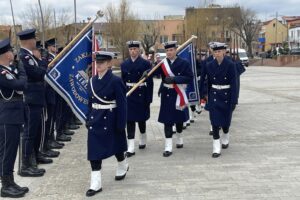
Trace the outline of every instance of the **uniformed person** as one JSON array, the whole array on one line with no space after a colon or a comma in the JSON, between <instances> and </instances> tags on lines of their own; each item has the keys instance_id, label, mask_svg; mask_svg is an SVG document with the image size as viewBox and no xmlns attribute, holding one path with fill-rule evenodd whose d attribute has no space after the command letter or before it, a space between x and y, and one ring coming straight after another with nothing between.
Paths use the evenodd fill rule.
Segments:
<instances>
[{"instance_id":1,"label":"uniformed person","mask_svg":"<svg viewBox=\"0 0 300 200\"><path fill-rule=\"evenodd\" d=\"M10 197L15 198L24 196L29 190L27 187L21 187L14 182L14 178L13 171L20 139L20 133L22 129L22 125L24 124L24 111L23 92L27 85L27 77L22 65L16 66L11 65L14 59L9 39L0 40L0 111L1 109L0 116L0 173L2 185L1 190L1 197Z\"/></svg>"},{"instance_id":2,"label":"uniformed person","mask_svg":"<svg viewBox=\"0 0 300 200\"><path fill-rule=\"evenodd\" d=\"M237 77L235 67L233 62L225 56L226 45L223 43L215 43L212 47L215 59L207 64L202 71L202 76L207 77L208 84L208 106L210 119L213 130L213 150L212 157L216 158L221 155L221 144L224 149L228 148L229 142L229 128L231 124L232 113L237 103ZM201 86L201 91L204 91L204 79L201 79L200 88ZM223 132L221 140L219 135L220 127L222 128ZM201 93L201 99L205 98L204 93Z\"/></svg>"},{"instance_id":3,"label":"uniformed person","mask_svg":"<svg viewBox=\"0 0 300 200\"><path fill-rule=\"evenodd\" d=\"M172 153L172 134L173 136L172 126L175 125L177 133L176 134L177 138L176 143L177 148L183 148L183 140L182 135L183 123L188 120L188 116L184 110L188 108L177 107L176 103L178 95L176 91L175 86L177 87L178 85L183 86L180 84L188 84L192 81L193 73L188 61L176 56L177 42L175 41L170 41L163 44L166 50L167 58L167 62L169 66L168 72L164 71L161 66L154 74L161 74L162 80L162 85L160 93L161 103L158 121L164 124L165 139L165 149L163 153L163 157L169 157Z\"/></svg>"},{"instance_id":4,"label":"uniformed person","mask_svg":"<svg viewBox=\"0 0 300 200\"><path fill-rule=\"evenodd\" d=\"M18 175L25 176L29 176L34 177L39 176L43 176L46 170L37 168L35 161L44 162L49 162L45 158L38 154L40 141L42 129L43 108L45 105L45 95L44 78L46 71L45 67L39 66L39 59L32 53L36 48L35 29L28 29L18 33L21 45L20 54L20 61L23 63L25 71L26 71L28 87L24 92L25 102L25 111L26 115L25 121L24 132L22 135L22 165Z\"/></svg>"},{"instance_id":5,"label":"uniformed person","mask_svg":"<svg viewBox=\"0 0 300 200\"><path fill-rule=\"evenodd\" d=\"M153 97L153 79L149 77L144 83L140 84L138 88L127 98L127 108L128 112L127 119L127 130L128 144L127 157L135 156L135 147L134 143L135 137L135 127L137 122L139 127L140 133L139 149L144 149L146 146L147 135L146 134L146 122L150 117L150 105L152 101ZM151 69L151 65L150 62L142 58L140 54L140 41L128 41L127 43L130 57L121 64L121 75L124 82L128 91L141 79L143 74Z\"/></svg>"},{"instance_id":6,"label":"uniformed person","mask_svg":"<svg viewBox=\"0 0 300 200\"><path fill-rule=\"evenodd\" d=\"M49 149L59 149L63 148L63 144L58 142L55 140L54 131L55 117L56 99L56 95L57 95L54 89L48 84L46 84L46 91L47 119L45 125L45 131L46 135L44 143L45 148L49 153ZM52 62L56 55L57 49L56 39L54 38L50 38L52 39L47 40L45 44L46 47L48 52L46 57L47 65Z\"/></svg>"},{"instance_id":7,"label":"uniformed person","mask_svg":"<svg viewBox=\"0 0 300 200\"><path fill-rule=\"evenodd\" d=\"M115 180L120 180L124 179L129 168L125 157L125 153L127 149L127 143L125 130L127 119L126 90L122 79L114 75L111 69L109 69L112 65L112 60L114 53L101 51L96 53L96 63L97 75L91 78L88 84L88 93L89 99L87 117L86 126L88 130L88 141L87 145L88 153L87 157L90 162L92 170L91 177L90 189L86 192L86 196L92 196L102 191L101 174L102 160L114 155L118 162L116 173Z\"/></svg>"}]
</instances>

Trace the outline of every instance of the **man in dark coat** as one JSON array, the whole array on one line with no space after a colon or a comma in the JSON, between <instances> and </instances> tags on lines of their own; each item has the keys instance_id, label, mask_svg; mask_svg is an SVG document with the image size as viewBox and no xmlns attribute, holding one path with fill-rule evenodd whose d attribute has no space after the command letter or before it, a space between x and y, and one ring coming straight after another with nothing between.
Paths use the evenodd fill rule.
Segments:
<instances>
[{"instance_id":1,"label":"man in dark coat","mask_svg":"<svg viewBox=\"0 0 300 200\"><path fill-rule=\"evenodd\" d=\"M175 41L170 41L164 44L166 51L167 57L162 66L153 74L161 74L162 80L162 85L160 93L161 103L158 121L164 124L164 130L166 139L165 142L165 149L162 156L167 157L172 155L172 134L173 136L172 126L175 125L177 132L176 148L183 148L183 140L182 135L183 123L188 120L189 117L186 113L185 109L187 109L188 101L185 93L185 89L186 85L190 83L193 77L193 73L190 66L188 61L176 56L177 42Z\"/></svg>"},{"instance_id":2,"label":"man in dark coat","mask_svg":"<svg viewBox=\"0 0 300 200\"><path fill-rule=\"evenodd\" d=\"M21 187L14 182L14 176L13 174L17 151L20 139L20 135L24 121L24 114L23 92L27 86L27 77L24 69L22 65L16 66L11 65L14 59L9 39L0 40L0 111L1 109L0 116L0 173L2 185L1 190L1 197L7 197L16 198L24 196L29 190L27 187Z\"/></svg>"},{"instance_id":3,"label":"man in dark coat","mask_svg":"<svg viewBox=\"0 0 300 200\"><path fill-rule=\"evenodd\" d=\"M226 45L223 43L215 43L212 47L215 59L207 64L202 71L202 76L207 77L208 85L208 107L210 119L213 130L213 152L212 157L216 158L221 155L221 142L224 149L228 148L229 142L229 128L231 124L232 113L237 103L237 76L235 67L233 62L225 56ZM201 79L200 85L201 91L205 90L204 79ZM219 134L220 126L223 130L222 141L220 141L220 136ZM202 91L201 98L205 98Z\"/></svg>"},{"instance_id":4,"label":"man in dark coat","mask_svg":"<svg viewBox=\"0 0 300 200\"><path fill-rule=\"evenodd\" d=\"M140 84L138 88L127 98L127 108L128 112L127 121L127 130L128 144L127 157L135 155L134 145L135 135L135 128L137 122L138 124L141 135L140 133L139 149L144 149L146 146L146 141L147 137L146 132L146 122L150 117L150 104L152 103L153 95L153 81L150 76L144 83ZM150 62L144 59L140 55L140 41L128 41L127 43L129 50L130 57L121 64L121 75L128 92L141 78L144 72L150 70L151 66Z\"/></svg>"},{"instance_id":5,"label":"man in dark coat","mask_svg":"<svg viewBox=\"0 0 300 200\"><path fill-rule=\"evenodd\" d=\"M124 153L127 149L127 143L125 130L127 119L126 90L122 80L120 78L113 74L111 69L109 69L112 65L111 61L114 56L114 53L101 51L96 53L96 61L97 75L91 78L88 84L88 93L89 99L87 117L86 126L88 130L88 140L87 144L88 154L87 158L90 162L92 170L91 175L91 182L90 189L86 192L86 196L92 196L102 191L101 176L102 160L114 155L117 159L118 165L116 172L115 180L121 180L125 178L128 168L128 164Z\"/></svg>"}]
</instances>

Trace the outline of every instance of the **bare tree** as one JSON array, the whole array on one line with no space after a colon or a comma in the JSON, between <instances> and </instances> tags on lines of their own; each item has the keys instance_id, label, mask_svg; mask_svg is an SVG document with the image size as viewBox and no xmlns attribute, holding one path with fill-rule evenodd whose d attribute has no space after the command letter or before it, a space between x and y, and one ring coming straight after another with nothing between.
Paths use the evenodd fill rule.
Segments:
<instances>
[{"instance_id":1,"label":"bare tree","mask_svg":"<svg viewBox=\"0 0 300 200\"><path fill-rule=\"evenodd\" d=\"M260 22L257 18L256 13L252 10L248 8L241 8L241 20L237 21L235 21L233 31L234 31L243 39L247 46L248 50L250 56L253 57L252 48L252 42L256 40L260 26L261 23Z\"/></svg>"},{"instance_id":2,"label":"bare tree","mask_svg":"<svg viewBox=\"0 0 300 200\"><path fill-rule=\"evenodd\" d=\"M57 27L65 26L67 24L71 22L71 14L69 10L65 9L61 9L57 11L56 12L56 20L54 18L54 9L50 6L46 4L42 4L44 21L45 31L45 36L46 38L53 37L57 35L59 40L64 41L68 39L61 38L65 36L63 35L65 34L54 34L56 33L55 29ZM40 36L43 30L42 27L41 14L39 7L40 6L36 3L37 4L27 4L25 11L22 13L20 18L22 19L23 28L35 28L37 31L37 35ZM55 26L55 20L56 22L56 27Z\"/></svg>"},{"instance_id":3,"label":"bare tree","mask_svg":"<svg viewBox=\"0 0 300 200\"><path fill-rule=\"evenodd\" d=\"M128 53L126 45L126 41L131 40L136 40L138 35L137 28L139 24L139 22L135 19L137 19L136 15L130 10L130 6L127 0L121 0L121 1L118 7L114 6L112 3L107 7L106 12L106 17L108 24L109 33L112 38L114 42L114 45L121 53L124 60L126 56L127 58Z\"/></svg>"},{"instance_id":4,"label":"bare tree","mask_svg":"<svg viewBox=\"0 0 300 200\"><path fill-rule=\"evenodd\" d=\"M161 27L159 20L145 20L140 23L141 30L139 31L141 34L141 43L146 55L148 55L149 54L151 49L156 43L160 35L160 31Z\"/></svg>"}]
</instances>

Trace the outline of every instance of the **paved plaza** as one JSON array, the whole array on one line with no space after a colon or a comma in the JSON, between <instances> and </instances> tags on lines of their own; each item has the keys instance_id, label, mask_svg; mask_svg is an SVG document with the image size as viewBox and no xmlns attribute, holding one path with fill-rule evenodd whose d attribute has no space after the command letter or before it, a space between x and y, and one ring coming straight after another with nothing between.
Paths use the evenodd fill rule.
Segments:
<instances>
[{"instance_id":1,"label":"paved plaza","mask_svg":"<svg viewBox=\"0 0 300 200\"><path fill-rule=\"evenodd\" d=\"M212 148L212 137L208 135L209 127L208 113L204 112L197 117L197 121L184 131L184 149L177 149L173 145L173 155L167 159L161 155L164 149L164 139L163 126L157 122L160 101L157 95L157 91L160 81L155 80L155 90L150 119L147 125L148 143L146 149L142 150L136 149L136 155L129 159L130 169L124 181L116 182L114 179L117 163L114 157L104 161L102 173L103 191L90 199L117 200L206 200L300 200L300 68L249 67L241 78L241 92L238 107L234 113L232 125L230 130L231 138L230 145L227 150L223 150L220 158L215 159L211 158ZM40 178L23 178L15 175L18 184L30 187L30 191L24 199L37 200L76 200L86 199L85 192L89 188L90 176L90 166L86 154L87 132L83 125L61 151L61 155L55 159L53 164L40 166L47 170L45 176ZM136 148L138 145L138 140L136 140Z\"/></svg>"}]
</instances>

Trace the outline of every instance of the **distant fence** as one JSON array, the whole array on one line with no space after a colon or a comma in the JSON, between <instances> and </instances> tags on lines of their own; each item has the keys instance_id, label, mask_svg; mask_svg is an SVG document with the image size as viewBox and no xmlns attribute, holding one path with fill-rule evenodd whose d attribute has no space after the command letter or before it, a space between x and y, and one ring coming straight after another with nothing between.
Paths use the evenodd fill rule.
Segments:
<instances>
[{"instance_id":1,"label":"distant fence","mask_svg":"<svg viewBox=\"0 0 300 200\"><path fill-rule=\"evenodd\" d=\"M275 57L277 58L265 59L267 58L254 59L250 59L249 61L249 65L252 66L269 66L286 67L300 67L300 55L283 55L279 56Z\"/></svg>"}]
</instances>

